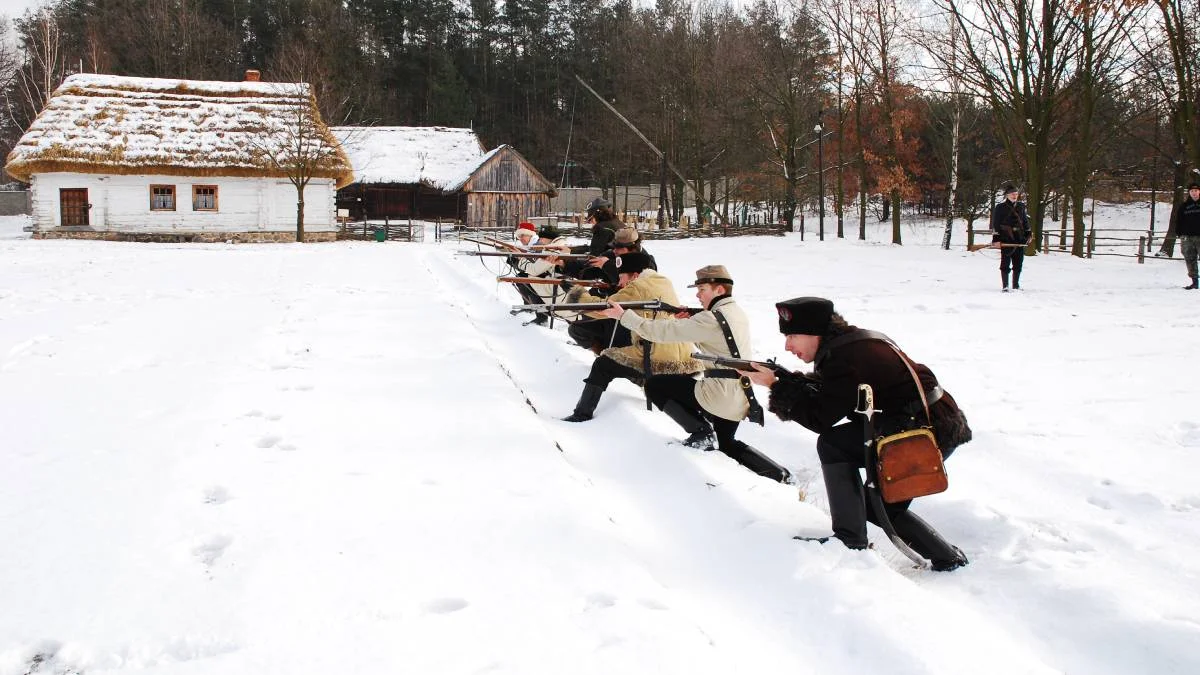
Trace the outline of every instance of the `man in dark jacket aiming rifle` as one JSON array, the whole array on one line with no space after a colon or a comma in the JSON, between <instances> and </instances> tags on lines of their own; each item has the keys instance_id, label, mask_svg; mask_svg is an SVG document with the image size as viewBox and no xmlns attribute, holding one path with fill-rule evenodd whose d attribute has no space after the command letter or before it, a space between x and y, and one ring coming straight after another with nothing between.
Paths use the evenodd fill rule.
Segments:
<instances>
[{"instance_id":1,"label":"man in dark jacket aiming rifle","mask_svg":"<svg viewBox=\"0 0 1200 675\"><path fill-rule=\"evenodd\" d=\"M770 388L769 409L781 419L794 421L818 434L817 447L828 498L834 537L851 549L865 549L868 545L866 522L881 525L886 516L903 543L931 562L935 571L949 571L969 563L965 555L909 509L911 500L886 504L881 514L878 510L881 500L867 500L859 470L866 466L863 426L852 422L837 424L842 418L854 419L860 384L870 384L880 413L874 427L881 436L919 427L926 423L924 403L913 376L914 371L925 394L932 431L945 458L956 448L972 438L965 416L928 367L911 361L883 335L851 326L835 311L832 302L824 298L804 297L777 303L780 332L786 336L785 348L806 363L814 363L814 374L790 373L778 375L767 367L744 373L756 384ZM827 538L815 538L823 544ZM820 384L813 386L814 376Z\"/></svg>"}]
</instances>

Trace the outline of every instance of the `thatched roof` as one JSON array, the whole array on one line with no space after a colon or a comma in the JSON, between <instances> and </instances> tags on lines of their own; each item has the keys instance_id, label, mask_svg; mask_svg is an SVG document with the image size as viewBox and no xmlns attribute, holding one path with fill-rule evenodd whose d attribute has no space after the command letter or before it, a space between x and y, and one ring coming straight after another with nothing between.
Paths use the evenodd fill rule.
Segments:
<instances>
[{"instance_id":1,"label":"thatched roof","mask_svg":"<svg viewBox=\"0 0 1200 675\"><path fill-rule=\"evenodd\" d=\"M68 77L54 92L48 104L9 154L6 169L11 176L28 183L31 174L49 172L199 176L288 176L286 162L298 153L292 149L303 147L302 154L311 158L312 176L336 179L339 188L353 181L349 159L321 120L308 84L297 83L194 81L81 74Z\"/></svg>"},{"instance_id":2,"label":"thatched roof","mask_svg":"<svg viewBox=\"0 0 1200 675\"><path fill-rule=\"evenodd\" d=\"M440 190L461 184L491 155L485 153L481 142L473 130L465 128L431 127L332 127L331 131L339 139L350 158L355 174L355 182L423 185Z\"/></svg>"}]
</instances>

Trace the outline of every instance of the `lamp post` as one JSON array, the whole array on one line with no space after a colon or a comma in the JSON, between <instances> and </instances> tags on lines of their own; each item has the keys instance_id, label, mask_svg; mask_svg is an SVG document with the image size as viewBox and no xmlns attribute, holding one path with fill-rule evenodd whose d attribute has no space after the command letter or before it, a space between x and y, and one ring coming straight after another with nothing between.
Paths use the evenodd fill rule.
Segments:
<instances>
[{"instance_id":1,"label":"lamp post","mask_svg":"<svg viewBox=\"0 0 1200 675\"><path fill-rule=\"evenodd\" d=\"M818 156L817 170L818 178L818 192L819 238L820 242L824 240L824 221L825 209L824 196L823 173L823 148L822 137L823 127L820 121L814 126L814 131L817 136Z\"/></svg>"}]
</instances>

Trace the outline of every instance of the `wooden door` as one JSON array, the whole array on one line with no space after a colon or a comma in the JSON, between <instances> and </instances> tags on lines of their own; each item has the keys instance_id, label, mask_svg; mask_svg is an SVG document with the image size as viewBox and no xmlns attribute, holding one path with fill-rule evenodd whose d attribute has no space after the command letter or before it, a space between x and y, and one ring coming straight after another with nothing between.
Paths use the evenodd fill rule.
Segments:
<instances>
[{"instance_id":1,"label":"wooden door","mask_svg":"<svg viewBox=\"0 0 1200 675\"><path fill-rule=\"evenodd\" d=\"M80 226L85 227L89 225L89 215L88 190L84 188L65 188L60 190L60 200L61 226L67 227L74 226Z\"/></svg>"}]
</instances>

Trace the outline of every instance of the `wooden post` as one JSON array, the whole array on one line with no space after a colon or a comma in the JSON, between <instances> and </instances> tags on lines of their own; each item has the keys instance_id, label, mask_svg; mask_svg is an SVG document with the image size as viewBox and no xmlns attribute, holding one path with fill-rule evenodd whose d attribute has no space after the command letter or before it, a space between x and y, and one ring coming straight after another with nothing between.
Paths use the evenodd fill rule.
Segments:
<instances>
[{"instance_id":1,"label":"wooden post","mask_svg":"<svg viewBox=\"0 0 1200 675\"><path fill-rule=\"evenodd\" d=\"M1095 246L1095 232L1093 228L1089 233L1087 237L1087 244L1086 257L1089 259L1092 259Z\"/></svg>"},{"instance_id":2,"label":"wooden post","mask_svg":"<svg viewBox=\"0 0 1200 675\"><path fill-rule=\"evenodd\" d=\"M1146 237L1139 237L1139 244L1137 258L1139 264L1144 264L1144 256L1146 248Z\"/></svg>"},{"instance_id":3,"label":"wooden post","mask_svg":"<svg viewBox=\"0 0 1200 675\"><path fill-rule=\"evenodd\" d=\"M1049 231L1045 230L1043 232L1044 243L1043 241L1043 252L1048 253L1050 249L1049 248L1050 244L1049 243L1050 235Z\"/></svg>"},{"instance_id":4,"label":"wooden post","mask_svg":"<svg viewBox=\"0 0 1200 675\"><path fill-rule=\"evenodd\" d=\"M1154 231L1152 228L1148 231L1147 242L1147 251L1149 248L1153 248L1154 244L1153 242L1154 238Z\"/></svg>"}]
</instances>

